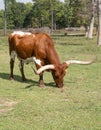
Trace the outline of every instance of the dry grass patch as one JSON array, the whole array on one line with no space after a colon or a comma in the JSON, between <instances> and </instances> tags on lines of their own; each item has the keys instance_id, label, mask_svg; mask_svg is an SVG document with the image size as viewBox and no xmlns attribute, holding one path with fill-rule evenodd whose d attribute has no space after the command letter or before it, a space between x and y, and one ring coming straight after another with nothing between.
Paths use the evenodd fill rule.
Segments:
<instances>
[{"instance_id":1,"label":"dry grass patch","mask_svg":"<svg viewBox=\"0 0 101 130\"><path fill-rule=\"evenodd\" d=\"M6 99L0 99L0 114L6 113L7 112L13 110L15 106L17 103L18 102Z\"/></svg>"}]
</instances>

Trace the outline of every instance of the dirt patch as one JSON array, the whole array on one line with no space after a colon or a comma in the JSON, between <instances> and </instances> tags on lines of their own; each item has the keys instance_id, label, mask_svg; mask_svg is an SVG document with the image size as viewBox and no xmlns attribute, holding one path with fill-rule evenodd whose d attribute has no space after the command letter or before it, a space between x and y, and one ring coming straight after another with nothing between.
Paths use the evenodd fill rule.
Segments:
<instances>
[{"instance_id":1,"label":"dirt patch","mask_svg":"<svg viewBox=\"0 0 101 130\"><path fill-rule=\"evenodd\" d=\"M0 99L0 114L6 113L7 112L13 110L15 106L18 102L7 99Z\"/></svg>"}]
</instances>

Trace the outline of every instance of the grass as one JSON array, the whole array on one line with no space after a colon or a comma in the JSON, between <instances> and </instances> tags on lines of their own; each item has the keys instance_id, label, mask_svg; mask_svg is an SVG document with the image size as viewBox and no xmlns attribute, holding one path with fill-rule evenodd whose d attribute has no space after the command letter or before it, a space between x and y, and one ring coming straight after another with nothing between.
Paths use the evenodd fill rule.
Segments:
<instances>
[{"instance_id":1,"label":"grass","mask_svg":"<svg viewBox=\"0 0 101 130\"><path fill-rule=\"evenodd\" d=\"M55 47L57 51L62 62L69 59L74 59L87 60L96 58L96 62L94 64L85 66L77 65L71 65L67 70L67 74L64 79L64 83L65 91L61 93L59 88L54 87L54 83L52 77L50 73L44 73L44 79L46 86L42 90L38 85L38 77L33 72L31 68L32 64L25 65L25 74L28 79L28 82L22 82L21 79L19 70L18 65L18 60L16 60L15 69L14 68L15 81L9 81L9 60L8 47L7 38L0 37L0 130L58 130L101 130L101 48L96 45L97 40L95 36L93 40L87 40L82 37L57 37L53 39L55 43Z\"/></svg>"}]
</instances>

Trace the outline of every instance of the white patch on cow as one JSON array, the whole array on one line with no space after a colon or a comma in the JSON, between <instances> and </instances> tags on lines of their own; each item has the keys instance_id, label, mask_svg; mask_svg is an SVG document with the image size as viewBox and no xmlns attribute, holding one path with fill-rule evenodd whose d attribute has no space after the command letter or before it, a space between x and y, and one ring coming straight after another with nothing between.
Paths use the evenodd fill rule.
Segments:
<instances>
[{"instance_id":1,"label":"white patch on cow","mask_svg":"<svg viewBox=\"0 0 101 130\"><path fill-rule=\"evenodd\" d=\"M29 62L33 62L33 57L31 57L24 60L25 59L21 60L26 64L31 63Z\"/></svg>"},{"instance_id":2,"label":"white patch on cow","mask_svg":"<svg viewBox=\"0 0 101 130\"><path fill-rule=\"evenodd\" d=\"M26 64L31 63L29 62L34 62L39 65L41 66L41 62L38 58L37 60L36 57L32 57L25 59L21 59L23 58L18 57L19 60Z\"/></svg>"},{"instance_id":3,"label":"white patch on cow","mask_svg":"<svg viewBox=\"0 0 101 130\"><path fill-rule=\"evenodd\" d=\"M12 51L10 57L14 62L16 56L17 55L15 51Z\"/></svg>"},{"instance_id":4,"label":"white patch on cow","mask_svg":"<svg viewBox=\"0 0 101 130\"><path fill-rule=\"evenodd\" d=\"M40 66L41 66L41 62L38 58L37 60L36 57L32 57L25 59L23 59L19 57L18 58L20 62L19 65L20 70L22 68L21 63L22 60L22 66L25 62L25 64L29 64L30 62L34 62Z\"/></svg>"},{"instance_id":5,"label":"white patch on cow","mask_svg":"<svg viewBox=\"0 0 101 130\"><path fill-rule=\"evenodd\" d=\"M37 60L36 57L33 57L34 62L39 65L41 66L41 62L38 58Z\"/></svg>"},{"instance_id":6,"label":"white patch on cow","mask_svg":"<svg viewBox=\"0 0 101 130\"><path fill-rule=\"evenodd\" d=\"M27 35L31 35L33 33L28 32L16 31L15 30L12 34L13 37L16 33L17 34L21 36Z\"/></svg>"}]
</instances>

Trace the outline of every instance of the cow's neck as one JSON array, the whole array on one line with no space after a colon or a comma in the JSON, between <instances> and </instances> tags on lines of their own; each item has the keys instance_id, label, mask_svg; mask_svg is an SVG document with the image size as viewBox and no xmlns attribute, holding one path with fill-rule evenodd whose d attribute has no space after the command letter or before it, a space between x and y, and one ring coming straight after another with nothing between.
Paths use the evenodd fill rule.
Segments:
<instances>
[{"instance_id":1,"label":"cow's neck","mask_svg":"<svg viewBox=\"0 0 101 130\"><path fill-rule=\"evenodd\" d=\"M51 49L53 50L49 52L48 53L47 57L50 63L50 64L59 65L60 64L60 60L58 55L55 49Z\"/></svg>"}]
</instances>

